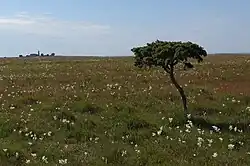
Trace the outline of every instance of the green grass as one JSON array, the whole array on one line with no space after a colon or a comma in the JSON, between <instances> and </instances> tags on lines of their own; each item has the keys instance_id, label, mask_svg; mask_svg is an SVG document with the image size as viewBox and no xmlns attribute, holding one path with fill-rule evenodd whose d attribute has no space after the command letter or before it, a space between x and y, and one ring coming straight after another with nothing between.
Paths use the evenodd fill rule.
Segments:
<instances>
[{"instance_id":1,"label":"green grass","mask_svg":"<svg viewBox=\"0 0 250 166\"><path fill-rule=\"evenodd\" d=\"M1 102L0 115L0 165L77 165L124 165L128 166L143 165L184 165L205 165L209 166L226 165L250 165L250 159L250 76L250 57L230 56L208 57L203 64L195 65L195 70L177 73L177 79L183 86L188 97L189 107L193 117L188 123L184 121L180 97L175 88L171 86L170 81L161 69L140 70L134 67L132 58L100 58L94 59L90 58L73 60L61 58L25 59L5 59L0 62L0 98ZM212 126L220 127L220 131L216 132ZM234 145L233 149L228 148L230 144Z\"/></svg>"}]
</instances>

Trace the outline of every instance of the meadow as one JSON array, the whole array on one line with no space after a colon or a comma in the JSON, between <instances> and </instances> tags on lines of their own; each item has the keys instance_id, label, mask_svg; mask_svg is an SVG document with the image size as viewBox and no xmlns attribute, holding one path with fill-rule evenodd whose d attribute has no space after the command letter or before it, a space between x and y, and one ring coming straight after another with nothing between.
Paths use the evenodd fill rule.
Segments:
<instances>
[{"instance_id":1,"label":"meadow","mask_svg":"<svg viewBox=\"0 0 250 166\"><path fill-rule=\"evenodd\" d=\"M145 70L134 67L133 58L129 57L117 58L66 58L61 57L33 58L10 58L0 59L0 162L0 166L45 165L68 165L72 166L97 165L151 166L156 165L163 166L194 166L198 165L211 166L226 165L230 166L241 165L250 165L250 56L236 55L209 55L202 63L194 65L194 69L184 71L180 70L176 74L177 80L183 87L188 97L188 105L193 118L187 122L184 119L180 96L168 77L163 70L156 68Z\"/></svg>"}]
</instances>

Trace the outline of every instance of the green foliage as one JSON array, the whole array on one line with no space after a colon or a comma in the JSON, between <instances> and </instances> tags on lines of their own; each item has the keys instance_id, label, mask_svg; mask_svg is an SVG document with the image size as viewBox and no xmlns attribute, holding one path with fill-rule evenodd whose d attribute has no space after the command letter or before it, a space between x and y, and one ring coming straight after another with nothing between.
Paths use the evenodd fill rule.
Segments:
<instances>
[{"instance_id":1,"label":"green foliage","mask_svg":"<svg viewBox=\"0 0 250 166\"><path fill-rule=\"evenodd\" d=\"M165 71L170 72L171 67L172 68L179 63L183 64L185 68L192 68L193 66L189 60L190 59L195 59L199 62L203 61L203 57L207 56L207 53L205 49L197 44L190 42L179 42L181 41L175 42L161 41L157 40L157 41L151 43L147 43L147 45L146 46L138 47L131 49L135 56L135 66L142 68L143 67L148 67L157 66L162 67Z\"/></svg>"}]
</instances>

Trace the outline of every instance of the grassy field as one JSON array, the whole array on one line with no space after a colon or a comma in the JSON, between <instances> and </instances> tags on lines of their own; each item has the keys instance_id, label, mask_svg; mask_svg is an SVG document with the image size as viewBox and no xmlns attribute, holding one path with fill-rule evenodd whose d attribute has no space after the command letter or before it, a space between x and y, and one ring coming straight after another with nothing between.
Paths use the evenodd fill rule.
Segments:
<instances>
[{"instance_id":1,"label":"grassy field","mask_svg":"<svg viewBox=\"0 0 250 166\"><path fill-rule=\"evenodd\" d=\"M250 165L250 56L220 55L222 56L209 56L200 64L195 64L195 69L183 72L177 72L177 79L184 88L188 98L190 111L194 117L190 122L184 122L181 102L179 94L161 69L142 70L134 67L132 58L79 58L75 59L50 57L41 59L24 58L0 59L0 98L1 102L0 119L0 166L29 165L68 165L72 166L99 165L149 166L154 165L184 166L193 165L215 166L222 165Z\"/></svg>"}]
</instances>

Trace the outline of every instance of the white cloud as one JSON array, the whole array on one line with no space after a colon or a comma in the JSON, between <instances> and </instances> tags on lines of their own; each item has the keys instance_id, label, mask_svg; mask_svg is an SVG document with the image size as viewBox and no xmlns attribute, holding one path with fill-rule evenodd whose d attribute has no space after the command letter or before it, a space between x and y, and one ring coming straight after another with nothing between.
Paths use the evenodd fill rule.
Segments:
<instances>
[{"instance_id":1,"label":"white cloud","mask_svg":"<svg viewBox=\"0 0 250 166\"><path fill-rule=\"evenodd\" d=\"M34 22L26 20L19 19L15 19L14 17L14 19L0 18L0 25L2 26L17 25L25 25L34 23Z\"/></svg>"},{"instance_id":2,"label":"white cloud","mask_svg":"<svg viewBox=\"0 0 250 166\"><path fill-rule=\"evenodd\" d=\"M102 35L109 34L110 30L110 27L106 25L102 25L81 21L66 21L57 19L50 16L49 15L51 14L45 14L37 16L27 14L26 12L23 12L11 17L1 17L0 15L0 30L2 31L19 33L24 34L39 35L53 37L66 37L64 38L73 37L94 37Z\"/></svg>"}]
</instances>

